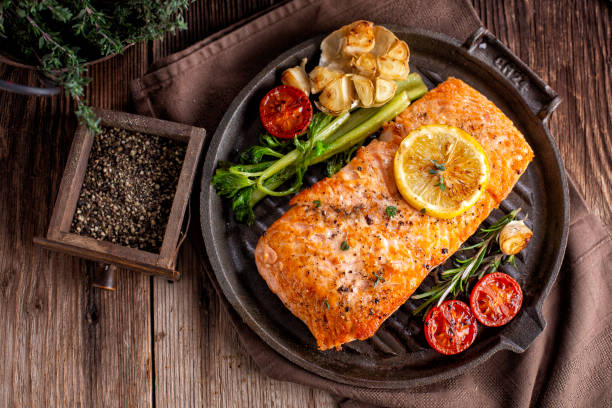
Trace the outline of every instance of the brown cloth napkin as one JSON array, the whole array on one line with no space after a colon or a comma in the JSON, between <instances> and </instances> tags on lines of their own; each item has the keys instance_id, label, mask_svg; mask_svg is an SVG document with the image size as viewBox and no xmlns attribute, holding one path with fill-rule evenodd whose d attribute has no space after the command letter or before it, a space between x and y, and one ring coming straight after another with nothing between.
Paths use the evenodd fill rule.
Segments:
<instances>
[{"instance_id":1,"label":"brown cloth napkin","mask_svg":"<svg viewBox=\"0 0 612 408\"><path fill-rule=\"evenodd\" d=\"M604 265L612 264L612 240L596 217L590 214L574 186L570 184L571 224L566 257L558 279L544 305L543 312L548 326L526 352L520 355L509 351L499 352L487 362L465 374L439 383L403 390L382 390L349 386L325 379L302 369L277 354L245 325L220 292L207 260L203 259L206 272L231 318L245 348L265 374L275 379L300 383L326 390L337 396L342 408L375 405L397 407L420 406L496 406L595 407L612 406L612 276ZM154 71L130 84L137 111L144 114L205 127L212 134L232 99L253 76L278 54L315 35L326 33L351 21L362 18L381 23L416 26L444 33L463 41L481 25L472 7L464 0L366 1L296 0L233 26L155 64ZM198 230L193 230L191 240L203 247Z\"/></svg>"},{"instance_id":2,"label":"brown cloth napkin","mask_svg":"<svg viewBox=\"0 0 612 408\"><path fill-rule=\"evenodd\" d=\"M238 23L227 35L216 34L176 54L170 56L154 64L154 71L130 83L137 113L153 116L204 127L211 136L233 98L263 67L281 53L298 44L317 35L328 33L341 26L357 19L367 19L380 23L419 27L447 34L463 41L481 25L476 13L466 0L417 0L413 1L381 0L294 0L247 22Z\"/></svg>"}]
</instances>

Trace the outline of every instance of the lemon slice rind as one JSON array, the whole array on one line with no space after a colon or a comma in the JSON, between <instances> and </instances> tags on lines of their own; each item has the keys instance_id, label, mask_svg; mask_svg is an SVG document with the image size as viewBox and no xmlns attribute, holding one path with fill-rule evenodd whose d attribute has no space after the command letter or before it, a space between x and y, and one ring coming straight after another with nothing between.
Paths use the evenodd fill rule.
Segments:
<instances>
[{"instance_id":1,"label":"lemon slice rind","mask_svg":"<svg viewBox=\"0 0 612 408\"><path fill-rule=\"evenodd\" d=\"M417 210L436 217L446 219L456 217L469 209L479 200L486 188L490 174L490 164L486 153L478 141L466 132L456 127L446 125L437 124L422 126L410 132L401 143L396 153L394 161L394 175L399 192L406 201ZM444 186L440 186L440 175L444 178ZM439 169L435 164L442 165Z\"/></svg>"}]
</instances>

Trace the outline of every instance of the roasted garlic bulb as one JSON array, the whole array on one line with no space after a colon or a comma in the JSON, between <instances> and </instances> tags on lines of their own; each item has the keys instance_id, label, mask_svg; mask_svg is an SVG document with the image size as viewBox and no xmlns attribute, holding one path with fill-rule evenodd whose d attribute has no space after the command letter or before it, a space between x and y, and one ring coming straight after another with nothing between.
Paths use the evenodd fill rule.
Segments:
<instances>
[{"instance_id":1,"label":"roasted garlic bulb","mask_svg":"<svg viewBox=\"0 0 612 408\"><path fill-rule=\"evenodd\" d=\"M281 77L282 83L302 90L308 95L321 93L316 104L320 110L332 115L338 115L356 106L368 108L380 106L392 99L398 86L395 81L405 79L409 73L409 50L407 44L399 39L389 30L381 26L375 26L372 22L360 20L343 27L327 36L321 43L321 56L318 65L307 75L305 69L306 59L303 59L301 65L290 68L284 71Z\"/></svg>"},{"instance_id":2,"label":"roasted garlic bulb","mask_svg":"<svg viewBox=\"0 0 612 408\"><path fill-rule=\"evenodd\" d=\"M503 253L507 255L513 255L517 254L526 247L532 237L533 233L525 224L524 222L515 220L510 222L500 231L499 242L500 247Z\"/></svg>"},{"instance_id":3,"label":"roasted garlic bulb","mask_svg":"<svg viewBox=\"0 0 612 408\"><path fill-rule=\"evenodd\" d=\"M405 79L409 73L409 50L407 44L399 39L389 30L381 26L375 26L372 22L359 20L334 31L321 42L321 57L318 65L310 74L310 89L313 94L323 92L319 99L317 106L325 112L337 115L356 105L366 108L380 106L387 102L394 96L397 86L395 81ZM329 92L325 92L328 87L333 87ZM350 97L351 101L346 100Z\"/></svg>"}]
</instances>

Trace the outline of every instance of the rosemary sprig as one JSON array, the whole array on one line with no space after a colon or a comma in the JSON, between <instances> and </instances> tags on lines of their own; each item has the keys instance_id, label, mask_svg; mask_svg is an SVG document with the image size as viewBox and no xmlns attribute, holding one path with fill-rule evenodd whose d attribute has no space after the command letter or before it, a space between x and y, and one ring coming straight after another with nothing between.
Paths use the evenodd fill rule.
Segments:
<instances>
[{"instance_id":1,"label":"rosemary sprig","mask_svg":"<svg viewBox=\"0 0 612 408\"><path fill-rule=\"evenodd\" d=\"M475 277L482 278L485 274L497 271L502 263L510 263L516 268L514 256L508 256L503 254L497 245L500 232L504 226L516 218L521 209L519 208L509 213L487 228L481 228L482 240L475 244L462 248L458 251L477 250L475 255L466 259L454 259L454 268L444 270L439 273L440 278L437 284L428 291L411 296L416 300L424 299L426 300L413 311L414 316L423 313L425 316L435 301L438 306L449 296L455 297L463 292L467 292L470 280Z\"/></svg>"}]
</instances>

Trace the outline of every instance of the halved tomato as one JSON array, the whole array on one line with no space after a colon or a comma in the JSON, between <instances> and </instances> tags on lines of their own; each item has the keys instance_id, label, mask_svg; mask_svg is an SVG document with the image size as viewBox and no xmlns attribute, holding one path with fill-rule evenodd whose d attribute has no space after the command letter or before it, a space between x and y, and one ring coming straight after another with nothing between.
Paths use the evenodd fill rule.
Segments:
<instances>
[{"instance_id":1,"label":"halved tomato","mask_svg":"<svg viewBox=\"0 0 612 408\"><path fill-rule=\"evenodd\" d=\"M476 320L468 305L462 301L454 300L448 300L437 306L432 308L428 314L425 321L425 333L426 339L430 346L440 353L448 355L456 354L465 350L474 342L477 332L477 325Z\"/></svg>"},{"instance_id":2,"label":"halved tomato","mask_svg":"<svg viewBox=\"0 0 612 408\"><path fill-rule=\"evenodd\" d=\"M504 273L496 272L485 276L476 284L471 293L470 302L472 310L477 319L485 326L497 327L506 324L516 316L521 307L523 295L519 284L510 276Z\"/></svg>"},{"instance_id":3,"label":"halved tomato","mask_svg":"<svg viewBox=\"0 0 612 408\"><path fill-rule=\"evenodd\" d=\"M281 85L274 88L265 95L260 104L260 117L264 126L269 133L274 136L287 139L301 134L306 130L312 119L313 113L312 105L308 97L304 92L297 88L285 85Z\"/></svg>"}]
</instances>

